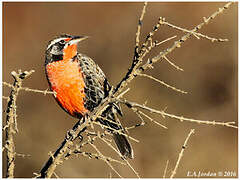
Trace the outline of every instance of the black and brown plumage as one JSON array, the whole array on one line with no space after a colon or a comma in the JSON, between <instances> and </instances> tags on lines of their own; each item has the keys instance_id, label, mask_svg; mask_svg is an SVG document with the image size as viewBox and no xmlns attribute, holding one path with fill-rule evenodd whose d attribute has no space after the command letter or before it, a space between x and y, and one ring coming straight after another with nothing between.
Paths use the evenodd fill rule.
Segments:
<instances>
[{"instance_id":1,"label":"black and brown plumage","mask_svg":"<svg viewBox=\"0 0 240 180\"><path fill-rule=\"evenodd\" d=\"M104 73L96 63L92 59L87 56L77 52L77 44L88 37L84 36L74 36L65 34L58 37L49 42L46 52L45 69L49 85L52 91L56 92L55 98L59 105L70 115L79 119L86 115L89 111L93 111L108 94L111 88ZM121 115L121 111L118 105L115 104L110 106L103 112L102 117L104 118L98 118L99 122L104 125L110 127L109 131L113 132L113 138L122 156L126 158L133 158L133 152L130 144L124 135L114 132L110 129L114 129L119 130L123 127L116 122L114 113L118 112Z\"/></svg>"}]
</instances>

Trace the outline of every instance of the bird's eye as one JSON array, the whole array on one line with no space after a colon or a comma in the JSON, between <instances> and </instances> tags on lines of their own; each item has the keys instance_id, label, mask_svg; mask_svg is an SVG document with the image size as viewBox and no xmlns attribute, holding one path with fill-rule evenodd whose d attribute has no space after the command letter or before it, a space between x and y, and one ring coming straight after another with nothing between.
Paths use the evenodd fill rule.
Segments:
<instances>
[{"instance_id":1,"label":"bird's eye","mask_svg":"<svg viewBox=\"0 0 240 180\"><path fill-rule=\"evenodd\" d=\"M62 40L58 42L61 44L65 44L65 42L66 41Z\"/></svg>"}]
</instances>

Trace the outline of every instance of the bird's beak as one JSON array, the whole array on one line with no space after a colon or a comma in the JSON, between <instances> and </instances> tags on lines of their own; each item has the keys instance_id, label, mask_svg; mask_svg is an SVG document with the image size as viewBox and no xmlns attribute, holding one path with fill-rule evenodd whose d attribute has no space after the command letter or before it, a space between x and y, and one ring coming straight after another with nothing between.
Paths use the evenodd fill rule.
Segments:
<instances>
[{"instance_id":1,"label":"bird's beak","mask_svg":"<svg viewBox=\"0 0 240 180\"><path fill-rule=\"evenodd\" d=\"M70 41L71 44L75 44L79 43L79 42L84 40L90 37L88 36L73 36L71 40Z\"/></svg>"}]
</instances>

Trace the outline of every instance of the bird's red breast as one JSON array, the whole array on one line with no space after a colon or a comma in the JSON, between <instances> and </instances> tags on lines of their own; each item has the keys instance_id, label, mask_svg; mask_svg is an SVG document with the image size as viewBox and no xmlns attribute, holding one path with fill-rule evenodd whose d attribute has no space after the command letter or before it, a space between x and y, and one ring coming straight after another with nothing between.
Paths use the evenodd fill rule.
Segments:
<instances>
[{"instance_id":1,"label":"bird's red breast","mask_svg":"<svg viewBox=\"0 0 240 180\"><path fill-rule=\"evenodd\" d=\"M85 96L84 89L85 85L82 72L80 67L78 61L72 61L72 57L76 56L77 51L77 47L76 45L72 45L67 47L64 51L64 56L63 60L52 62L46 65L46 70L48 75L48 79L50 83L51 88L55 93L56 91L56 98L57 100L64 109L72 115L74 116L75 113L79 113L83 115L88 111L84 106L84 102Z\"/></svg>"}]
</instances>

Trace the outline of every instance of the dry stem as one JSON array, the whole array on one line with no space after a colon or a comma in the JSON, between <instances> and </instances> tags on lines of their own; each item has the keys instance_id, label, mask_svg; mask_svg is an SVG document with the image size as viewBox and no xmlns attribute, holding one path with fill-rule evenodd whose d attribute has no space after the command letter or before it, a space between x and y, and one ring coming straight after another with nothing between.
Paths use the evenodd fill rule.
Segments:
<instances>
[{"instance_id":1,"label":"dry stem","mask_svg":"<svg viewBox=\"0 0 240 180\"><path fill-rule=\"evenodd\" d=\"M86 118L84 123L84 119L80 120L76 123L72 129L73 130L68 131L63 142L62 142L60 146L53 155L54 156L50 156L50 157L42 169L38 178L50 178L54 172L56 168L56 166L62 162L62 159L66 153L69 149L69 148L73 143L74 140L86 129L88 122L86 122L90 119Z\"/></svg>"},{"instance_id":2,"label":"dry stem","mask_svg":"<svg viewBox=\"0 0 240 180\"><path fill-rule=\"evenodd\" d=\"M19 69L18 73L14 71L11 73L14 79L14 82L12 86L12 91L11 89L10 95L8 99L8 103L6 113L7 111L6 122L6 143L5 148L7 151L7 170L6 177L9 178L14 178L15 158L17 153L15 152L14 135L17 131L17 119L16 121L17 116L16 111L17 109L16 102L19 91L21 89L23 80L34 72L33 70L28 72L29 71L22 72Z\"/></svg>"},{"instance_id":3,"label":"dry stem","mask_svg":"<svg viewBox=\"0 0 240 180\"><path fill-rule=\"evenodd\" d=\"M104 142L112 149L121 157L122 157L122 158L128 166L134 173L138 178L140 178L139 174L137 172L131 165L127 160L128 159L124 159L119 151L114 148L110 143L106 141L107 140L103 138L99 138Z\"/></svg>"},{"instance_id":4,"label":"dry stem","mask_svg":"<svg viewBox=\"0 0 240 180\"><path fill-rule=\"evenodd\" d=\"M175 41L173 45L165 50L165 51L160 52L158 55L152 58L146 63L142 66L138 68L136 74L138 74L142 72L147 69L152 67L152 64L157 62L161 59L165 57L166 57L166 55L170 53L177 48L180 48L183 43L191 37L191 35L192 35L202 28L205 24L206 25L218 15L224 12L224 10L228 9L229 7L233 2L230 2L226 4L225 5L223 8L220 8L215 12L207 18L204 18L204 21L198 25L193 29L185 35L181 37L178 41ZM159 18L161 19L160 24L164 24L165 20L164 18ZM130 81L131 81L131 79L127 80Z\"/></svg>"},{"instance_id":5,"label":"dry stem","mask_svg":"<svg viewBox=\"0 0 240 180\"><path fill-rule=\"evenodd\" d=\"M152 76L145 74L138 74L139 76L146 77L160 83L161 84L167 87L168 88L169 88L177 92L184 93L182 94L187 94L187 92L177 88L166 83L165 82L158 79Z\"/></svg>"},{"instance_id":6,"label":"dry stem","mask_svg":"<svg viewBox=\"0 0 240 180\"><path fill-rule=\"evenodd\" d=\"M163 178L167 177L166 176L168 166L169 160L167 160L166 165L164 171Z\"/></svg>"},{"instance_id":7,"label":"dry stem","mask_svg":"<svg viewBox=\"0 0 240 180\"><path fill-rule=\"evenodd\" d=\"M181 150L179 154L178 159L176 163L175 167L170 177L171 178L173 178L175 175L179 166L179 164L183 156L183 154L187 146L188 141L191 135L195 133L193 132L196 130L192 129L191 130L188 135L187 138L186 138Z\"/></svg>"},{"instance_id":8,"label":"dry stem","mask_svg":"<svg viewBox=\"0 0 240 180\"><path fill-rule=\"evenodd\" d=\"M93 143L90 143L90 144L97 152L100 157L103 157L101 158L105 161L103 162L106 162L111 169L121 178L123 177L118 173L118 172L111 164L105 157L98 149Z\"/></svg>"},{"instance_id":9,"label":"dry stem","mask_svg":"<svg viewBox=\"0 0 240 180\"><path fill-rule=\"evenodd\" d=\"M24 90L25 91L32 92L41 93L45 95L48 94L56 94L56 92L49 91L48 89L44 90L33 89L26 87L20 87L19 90ZM2 82L2 84L13 89L14 87L14 86L6 82Z\"/></svg>"},{"instance_id":10,"label":"dry stem","mask_svg":"<svg viewBox=\"0 0 240 180\"><path fill-rule=\"evenodd\" d=\"M133 111L135 111L134 108L138 108L146 110L151 113L160 114L163 118L168 117L175 119L176 119L182 122L183 121L192 122L202 124L215 125L219 125L237 129L238 127L232 124L235 124L235 122L227 122L211 121L199 120L188 118L182 117L184 116L179 116L172 114L167 113L163 110L157 110L149 107L145 105L143 105L133 102L129 101L125 99L123 100L119 99L118 102L125 104L127 107L133 109Z\"/></svg>"},{"instance_id":11,"label":"dry stem","mask_svg":"<svg viewBox=\"0 0 240 180\"><path fill-rule=\"evenodd\" d=\"M175 29L185 32L192 33L197 39L201 39L198 37L200 37L204 38L213 42L224 42L229 40L227 39L216 38L210 37L206 35L200 34L202 33L193 32L184 28L182 28L178 26L176 26L166 21L164 21L163 24ZM205 17L204 20L206 21Z\"/></svg>"}]
</instances>

